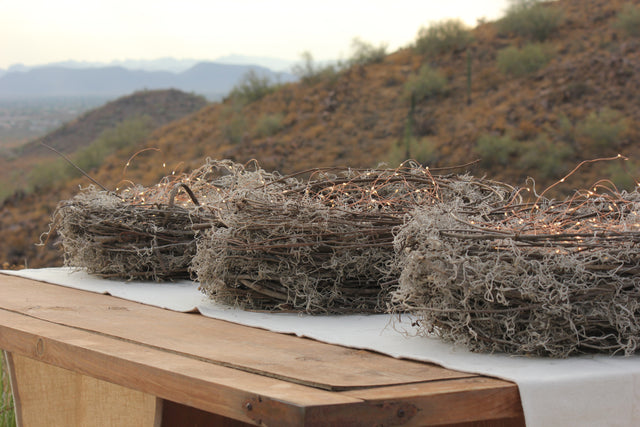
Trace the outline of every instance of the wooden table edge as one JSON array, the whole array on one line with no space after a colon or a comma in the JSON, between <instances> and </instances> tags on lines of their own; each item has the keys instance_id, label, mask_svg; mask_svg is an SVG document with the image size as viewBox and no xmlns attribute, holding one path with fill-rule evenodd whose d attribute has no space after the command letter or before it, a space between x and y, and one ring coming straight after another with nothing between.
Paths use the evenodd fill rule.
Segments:
<instances>
[{"instance_id":1,"label":"wooden table edge","mask_svg":"<svg viewBox=\"0 0 640 427\"><path fill-rule=\"evenodd\" d=\"M510 382L482 376L386 386L368 387L339 392L328 391L192 359L165 351L32 317L0 308L0 348L38 361L151 394L178 403L252 424L303 425L340 425L347 420L359 420L355 425L442 425L467 422L473 420L514 420L510 425L523 425L524 420L517 386ZM451 405L461 405L462 410L451 416Z\"/></svg>"},{"instance_id":2,"label":"wooden table edge","mask_svg":"<svg viewBox=\"0 0 640 427\"><path fill-rule=\"evenodd\" d=\"M376 386L413 383L448 378L463 378L477 376L476 374L446 369L436 364L392 357L379 352L342 346L291 334L281 333L200 315L190 315L126 299L19 277L6 276L6 281L0 274L0 308L61 325L138 343L154 348L204 360L221 365L312 387L335 391L365 386ZM371 376L377 369L385 375ZM317 369L308 369L313 364ZM5 284L8 292L3 293Z\"/></svg>"}]
</instances>

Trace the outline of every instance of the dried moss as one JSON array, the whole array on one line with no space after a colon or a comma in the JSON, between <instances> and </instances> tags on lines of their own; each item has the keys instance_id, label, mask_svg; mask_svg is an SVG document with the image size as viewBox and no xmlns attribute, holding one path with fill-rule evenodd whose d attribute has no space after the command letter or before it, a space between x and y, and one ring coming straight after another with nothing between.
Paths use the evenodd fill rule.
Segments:
<instances>
[{"instance_id":1,"label":"dried moss","mask_svg":"<svg viewBox=\"0 0 640 427\"><path fill-rule=\"evenodd\" d=\"M395 243L400 269L399 288L392 294L395 310L416 312L422 334L434 334L448 341L461 343L476 351L491 351L559 357L588 352L633 354L640 345L640 255L636 247L640 241L640 195L634 193L615 196L580 196L562 202L538 201L537 207L515 208L499 211L497 216L463 215L459 210L444 206L415 212L412 219L397 234Z\"/></svg>"},{"instance_id":2,"label":"dried moss","mask_svg":"<svg viewBox=\"0 0 640 427\"><path fill-rule=\"evenodd\" d=\"M472 209L480 204L502 204L512 191L510 187L466 176L434 176L426 169L413 164L397 169L356 170L344 169L315 170L305 181L290 177L286 184L281 180L250 192L233 192L229 194L224 215L225 227L209 230L199 240L193 268L204 292L214 300L259 310L287 310L321 313L383 312L387 310L390 290L396 283L394 272L393 229L405 222L408 213L415 205L429 205L439 200L450 200L458 194L466 196L465 207Z\"/></svg>"}]
</instances>

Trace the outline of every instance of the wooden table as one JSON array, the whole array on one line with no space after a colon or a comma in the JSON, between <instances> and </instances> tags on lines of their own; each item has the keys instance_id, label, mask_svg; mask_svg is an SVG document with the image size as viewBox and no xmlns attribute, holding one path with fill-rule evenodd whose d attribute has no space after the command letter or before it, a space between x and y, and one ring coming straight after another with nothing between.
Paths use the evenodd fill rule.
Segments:
<instances>
[{"instance_id":1,"label":"wooden table","mask_svg":"<svg viewBox=\"0 0 640 427\"><path fill-rule=\"evenodd\" d=\"M432 364L396 359L372 352L347 348L221 321L194 314L174 312L112 297L0 274L0 346L4 351L11 376L18 420L25 426L188 425L356 426L427 425L525 425L517 386L510 382L445 369Z\"/></svg>"}]
</instances>

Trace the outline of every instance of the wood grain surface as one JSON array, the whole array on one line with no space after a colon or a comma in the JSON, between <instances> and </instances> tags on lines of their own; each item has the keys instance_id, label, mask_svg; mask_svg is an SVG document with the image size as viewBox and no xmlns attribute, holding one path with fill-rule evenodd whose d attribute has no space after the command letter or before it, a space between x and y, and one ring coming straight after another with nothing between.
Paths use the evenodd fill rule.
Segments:
<instances>
[{"instance_id":1,"label":"wood grain surface","mask_svg":"<svg viewBox=\"0 0 640 427\"><path fill-rule=\"evenodd\" d=\"M445 369L431 364L395 359L372 352L356 350L216 320L195 314L178 313L106 296L0 274L0 348L17 355L139 392L141 396L154 396L179 404L166 408L193 408L246 423L260 425L465 425L524 425L517 386L509 382Z\"/></svg>"},{"instance_id":2,"label":"wood grain surface","mask_svg":"<svg viewBox=\"0 0 640 427\"><path fill-rule=\"evenodd\" d=\"M200 315L187 315L109 296L52 285L12 276L3 276L0 291L0 308L54 323L89 331L194 357L221 365L330 390L342 390L355 387L388 385L473 376L469 374L448 370L432 364L399 360L371 352L333 345L208 318Z\"/></svg>"}]
</instances>

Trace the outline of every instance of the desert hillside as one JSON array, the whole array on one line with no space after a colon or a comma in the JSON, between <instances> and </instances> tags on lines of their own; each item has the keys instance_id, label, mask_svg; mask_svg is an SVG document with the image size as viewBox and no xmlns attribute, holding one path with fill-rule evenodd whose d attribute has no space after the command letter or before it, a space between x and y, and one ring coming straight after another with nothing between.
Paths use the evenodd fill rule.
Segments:
<instances>
[{"instance_id":1,"label":"desert hillside","mask_svg":"<svg viewBox=\"0 0 640 427\"><path fill-rule=\"evenodd\" d=\"M508 11L501 21L482 23L470 31L456 21L443 21L422 29L409 47L388 54L381 48L359 43L350 59L339 66L318 66L310 59L299 69L300 83L279 85L255 78L242 83L222 102L209 105L156 129L134 146L125 146L108 154L101 165L86 172L107 188L114 189L129 181L149 186L170 172L195 168L207 158L229 158L241 163L256 158L265 169L288 173L321 166L373 167L384 161L393 166L408 156L434 168L471 164L463 169L520 186L531 176L540 190L558 181L582 161L621 154L631 159L586 164L559 188L559 194L587 186L602 178L621 188L632 188L639 164L640 106L638 99L640 80L640 3L615 0L559 0ZM2 238L1 259L10 265L43 266L61 264L60 254L53 248L54 238L41 249L33 245L47 228L49 216L58 201L71 195L79 185L88 185L86 177L70 178L48 188L16 193L5 199L0 219Z\"/></svg>"},{"instance_id":2,"label":"desert hillside","mask_svg":"<svg viewBox=\"0 0 640 427\"><path fill-rule=\"evenodd\" d=\"M640 134L640 105L637 100L640 80L640 38L622 27L620 22L624 5L637 14L638 8L623 1L566 0L541 4L544 9L557 11L559 24L543 38L502 31L499 23L484 23L471 32L473 38L460 46L438 46L438 40L431 42L435 47L418 49L413 46L369 62L357 63L341 71L325 73L319 68L300 84L286 85L254 102L241 106L229 99L224 103L211 105L183 121L165 127L148 141L146 146L161 149L158 155L186 162L187 167L199 165L204 157L230 158L242 162L255 157L266 168L285 172L326 165L376 166L380 161L391 161L394 147L403 147L407 139L414 139L409 155L433 166L451 166L481 159L474 171L518 184L531 175L542 185L555 181L582 160L621 153L633 158L640 147L634 144ZM156 179L157 161L139 165L139 180L148 174L150 180ZM614 168L606 167L591 175L610 178ZM416 93L413 111L408 91L412 88ZM124 159L113 158L116 164Z\"/></svg>"}]
</instances>

